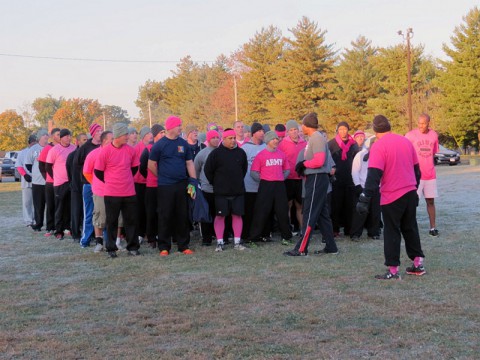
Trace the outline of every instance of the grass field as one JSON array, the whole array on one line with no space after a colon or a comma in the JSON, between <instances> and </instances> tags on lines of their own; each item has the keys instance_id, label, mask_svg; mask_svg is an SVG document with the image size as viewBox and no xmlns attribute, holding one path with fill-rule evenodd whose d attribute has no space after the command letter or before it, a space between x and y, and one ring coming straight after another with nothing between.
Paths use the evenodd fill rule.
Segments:
<instances>
[{"instance_id":1,"label":"grass field","mask_svg":"<svg viewBox=\"0 0 480 360\"><path fill-rule=\"evenodd\" d=\"M108 259L105 254L93 254L93 248L82 249L67 237L63 241L47 238L24 227L21 218L21 194L18 183L0 183L0 359L364 359L478 359L480 352L480 293L479 270L480 166L438 167L440 197L437 202L437 222L441 235L437 238L428 237L428 224L424 202L419 208L418 220L425 254L427 274L421 277L406 276L403 269L410 264L402 248L402 281L380 281L373 278L375 274L383 273L383 242L363 239L359 244L344 238L337 241L341 254L292 258L281 256L285 248L277 242L241 252L230 249L220 254L199 245L198 234L193 234L193 257L177 253L161 259L156 251L142 247L142 257L128 257L122 252L116 260ZM321 246L317 235L311 245L311 252Z\"/></svg>"}]
</instances>

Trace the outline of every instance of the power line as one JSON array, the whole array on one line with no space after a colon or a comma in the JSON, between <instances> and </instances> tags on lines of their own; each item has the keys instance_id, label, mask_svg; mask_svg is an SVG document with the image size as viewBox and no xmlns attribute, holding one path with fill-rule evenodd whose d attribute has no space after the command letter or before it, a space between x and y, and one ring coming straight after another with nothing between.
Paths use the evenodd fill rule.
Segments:
<instances>
[{"instance_id":1,"label":"power line","mask_svg":"<svg viewBox=\"0 0 480 360\"><path fill-rule=\"evenodd\" d=\"M79 58L56 57L50 56L23 55L19 54L6 54L0 53L0 56L9 57L27 58L36 59L61 60L62 61L75 61L96 62L100 62L123 63L178 63L181 61L165 60L131 60L109 59L101 59ZM215 61L203 60L201 61L193 61L196 63L213 63Z\"/></svg>"}]
</instances>

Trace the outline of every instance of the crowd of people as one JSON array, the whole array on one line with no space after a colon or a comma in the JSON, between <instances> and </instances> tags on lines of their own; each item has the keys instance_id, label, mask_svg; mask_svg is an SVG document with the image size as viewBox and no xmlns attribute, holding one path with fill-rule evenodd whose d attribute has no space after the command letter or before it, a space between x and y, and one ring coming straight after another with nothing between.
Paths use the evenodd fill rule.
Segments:
<instances>
[{"instance_id":1,"label":"crowd of people","mask_svg":"<svg viewBox=\"0 0 480 360\"><path fill-rule=\"evenodd\" d=\"M308 113L300 123L292 119L274 128L255 122L249 126L236 120L232 127L224 129L210 122L205 131L200 133L196 125L184 125L179 117L169 116L163 125L157 124L137 130L122 123L116 123L110 131L93 122L86 133L77 135L73 145L71 130L54 128L48 133L44 128L28 138L28 146L20 152L16 166L22 177L23 220L33 231L62 240L67 233L85 249L95 242L94 253L105 251L110 258L116 258L118 250L126 250L129 256L139 256L141 243L158 249L160 257L170 256L173 245L181 253L191 256L190 233L198 224L203 246L214 246L216 252L223 252L229 242L233 242L233 250L242 251L250 244L272 241L271 233L278 230L283 245L293 247L284 256L306 256L312 233L318 229L326 246L315 254L339 254L336 239L342 234L355 242L360 241L364 228L369 239L379 239L383 228L385 263L389 270L377 279L399 279L400 245L403 236L408 257L414 262L405 272L414 275L423 275L425 271L416 215L419 196L425 197L430 223L430 236L439 236L435 221L436 175L432 157L438 149L438 135L429 127L430 117L426 114L419 115L418 128L403 136L392 133L388 119L379 114L372 122L374 135L368 137L364 131L358 130L351 136L348 122L337 123L335 138L328 140L325 132L319 130L319 122L316 113ZM205 201L209 219L194 224L191 215L191 203Z\"/></svg>"}]
</instances>

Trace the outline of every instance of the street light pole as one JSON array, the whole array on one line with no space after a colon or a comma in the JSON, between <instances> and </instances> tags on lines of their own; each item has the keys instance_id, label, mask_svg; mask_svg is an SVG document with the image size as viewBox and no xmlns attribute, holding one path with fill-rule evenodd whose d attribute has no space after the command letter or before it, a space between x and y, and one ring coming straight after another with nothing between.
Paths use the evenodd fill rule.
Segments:
<instances>
[{"instance_id":1,"label":"street light pole","mask_svg":"<svg viewBox=\"0 0 480 360\"><path fill-rule=\"evenodd\" d=\"M401 30L397 32L401 36L406 40L407 48L407 81L408 85L407 102L407 109L409 121L409 130L412 130L413 126L412 100L412 92L411 69L411 46L410 41L413 36L413 28L408 28L405 35Z\"/></svg>"},{"instance_id":2,"label":"street light pole","mask_svg":"<svg viewBox=\"0 0 480 360\"><path fill-rule=\"evenodd\" d=\"M151 109L151 103L152 103L149 99L148 103L149 115L149 126L151 129L152 125Z\"/></svg>"}]
</instances>

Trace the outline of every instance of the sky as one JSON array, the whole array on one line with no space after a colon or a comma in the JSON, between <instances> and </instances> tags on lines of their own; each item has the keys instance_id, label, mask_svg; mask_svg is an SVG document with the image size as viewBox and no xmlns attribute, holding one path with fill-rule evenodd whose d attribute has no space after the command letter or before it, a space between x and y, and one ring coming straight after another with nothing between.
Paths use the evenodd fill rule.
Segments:
<instances>
[{"instance_id":1,"label":"sky","mask_svg":"<svg viewBox=\"0 0 480 360\"><path fill-rule=\"evenodd\" d=\"M318 23L319 28L327 31L326 41L340 52L360 35L367 37L374 46L393 46L404 41L397 31L413 28L412 45L424 44L426 55L446 59L441 44L449 44L455 28L463 23L463 18L471 8L480 5L478 0L258 0L227 1L223 0L130 0L14 0L0 0L0 113L8 109L14 109L20 113L29 107L35 98L50 95L54 97L98 99L102 105L117 105L128 111L132 118L138 117L139 111L135 104L139 88L148 80L161 81L172 75L178 61L189 54L195 62L213 61L221 54L229 55L253 38L256 32L271 25L278 27L285 36L290 36L290 31L304 15ZM143 62L76 61L34 58L37 57L138 61L157 61L153 63ZM27 58L8 55L23 55L34 56Z\"/></svg>"}]
</instances>

